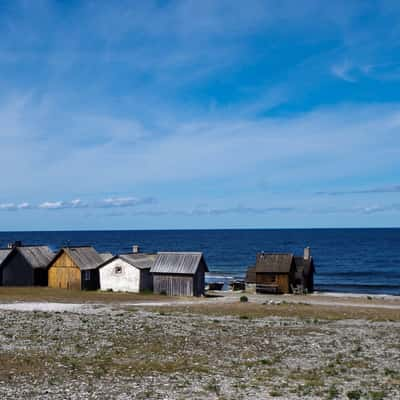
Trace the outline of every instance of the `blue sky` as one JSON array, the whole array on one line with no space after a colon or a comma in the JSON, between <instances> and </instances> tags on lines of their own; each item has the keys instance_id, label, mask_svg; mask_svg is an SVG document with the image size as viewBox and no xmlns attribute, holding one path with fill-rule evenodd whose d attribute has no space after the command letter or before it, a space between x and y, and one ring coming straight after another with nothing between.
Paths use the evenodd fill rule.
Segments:
<instances>
[{"instance_id":1,"label":"blue sky","mask_svg":"<svg viewBox=\"0 0 400 400\"><path fill-rule=\"evenodd\" d=\"M1 1L0 10L0 163L3 178L0 193L0 230L203 228L379 227L400 226L400 7L399 1L238 1L40 1Z\"/></svg>"}]
</instances>

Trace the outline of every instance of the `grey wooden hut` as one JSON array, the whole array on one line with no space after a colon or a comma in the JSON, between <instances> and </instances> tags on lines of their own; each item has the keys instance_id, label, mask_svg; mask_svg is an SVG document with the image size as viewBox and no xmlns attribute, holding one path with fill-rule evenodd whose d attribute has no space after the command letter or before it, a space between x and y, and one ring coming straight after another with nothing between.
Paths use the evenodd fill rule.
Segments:
<instances>
[{"instance_id":1,"label":"grey wooden hut","mask_svg":"<svg viewBox=\"0 0 400 400\"><path fill-rule=\"evenodd\" d=\"M153 289L155 293L162 293L173 296L200 296L204 294L205 290L205 272L209 271L202 252L159 252L155 262L150 271L153 275Z\"/></svg>"},{"instance_id":2,"label":"grey wooden hut","mask_svg":"<svg viewBox=\"0 0 400 400\"><path fill-rule=\"evenodd\" d=\"M0 258L4 257L1 266L1 282L3 286L47 286L47 265L55 254L46 246L16 246L8 251L8 255L4 249L1 253Z\"/></svg>"}]
</instances>

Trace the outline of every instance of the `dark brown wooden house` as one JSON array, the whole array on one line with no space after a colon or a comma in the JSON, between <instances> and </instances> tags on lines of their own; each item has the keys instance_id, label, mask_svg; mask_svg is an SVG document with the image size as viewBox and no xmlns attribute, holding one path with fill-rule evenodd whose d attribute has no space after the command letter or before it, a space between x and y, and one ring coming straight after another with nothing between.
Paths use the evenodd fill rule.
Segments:
<instances>
[{"instance_id":1,"label":"dark brown wooden house","mask_svg":"<svg viewBox=\"0 0 400 400\"><path fill-rule=\"evenodd\" d=\"M82 246L80 247L65 247L60 250L48 265L48 286L55 288L75 289L82 290L96 290L100 288L98 267L110 256L107 254L99 254L92 246Z\"/></svg>"},{"instance_id":2,"label":"dark brown wooden house","mask_svg":"<svg viewBox=\"0 0 400 400\"><path fill-rule=\"evenodd\" d=\"M293 254L274 254L258 253L256 261L256 290L260 292L285 293L291 293L291 283L294 282L295 270L295 262Z\"/></svg>"},{"instance_id":3,"label":"dark brown wooden house","mask_svg":"<svg viewBox=\"0 0 400 400\"><path fill-rule=\"evenodd\" d=\"M47 265L55 254L46 246L24 246L15 246L11 249L5 249L0 251L1 284L4 286L47 286Z\"/></svg>"},{"instance_id":4,"label":"dark brown wooden house","mask_svg":"<svg viewBox=\"0 0 400 400\"><path fill-rule=\"evenodd\" d=\"M200 296L204 294L205 288L205 272L208 272L208 268L202 253L198 252L159 252L155 262L150 271L153 276L153 288L155 293L162 293L173 296Z\"/></svg>"},{"instance_id":5,"label":"dark brown wooden house","mask_svg":"<svg viewBox=\"0 0 400 400\"><path fill-rule=\"evenodd\" d=\"M314 291L314 281L313 276L315 271L313 258L311 256L309 247L304 249L304 256L295 256L290 253L279 254L269 253L258 253L256 259L256 265L249 267L246 276L246 284L256 284L256 288L257 292L272 293L310 292Z\"/></svg>"}]
</instances>

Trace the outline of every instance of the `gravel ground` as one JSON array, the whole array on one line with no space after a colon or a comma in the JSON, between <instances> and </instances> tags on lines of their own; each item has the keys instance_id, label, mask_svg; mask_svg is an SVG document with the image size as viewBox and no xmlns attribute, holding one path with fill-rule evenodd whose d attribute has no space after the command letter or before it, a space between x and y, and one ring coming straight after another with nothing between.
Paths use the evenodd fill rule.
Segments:
<instances>
[{"instance_id":1,"label":"gravel ground","mask_svg":"<svg viewBox=\"0 0 400 400\"><path fill-rule=\"evenodd\" d=\"M96 304L19 303L0 305L0 399L266 399L271 398L294 399L400 399L400 321L332 320L276 317L216 316L186 311L154 310L119 304Z\"/></svg>"}]
</instances>

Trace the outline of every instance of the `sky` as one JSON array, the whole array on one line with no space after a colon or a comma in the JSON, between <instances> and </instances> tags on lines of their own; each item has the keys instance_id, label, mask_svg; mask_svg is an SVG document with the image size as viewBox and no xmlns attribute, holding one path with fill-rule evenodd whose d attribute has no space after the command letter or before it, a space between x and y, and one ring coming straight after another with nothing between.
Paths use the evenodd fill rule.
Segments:
<instances>
[{"instance_id":1,"label":"sky","mask_svg":"<svg viewBox=\"0 0 400 400\"><path fill-rule=\"evenodd\" d=\"M133 1L44 1L15 0L0 2L0 230L172 229L245 228L391 227L400 227L400 1L367 1L271 0Z\"/></svg>"}]
</instances>

